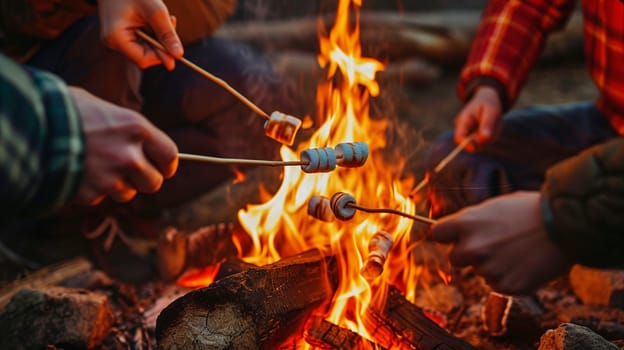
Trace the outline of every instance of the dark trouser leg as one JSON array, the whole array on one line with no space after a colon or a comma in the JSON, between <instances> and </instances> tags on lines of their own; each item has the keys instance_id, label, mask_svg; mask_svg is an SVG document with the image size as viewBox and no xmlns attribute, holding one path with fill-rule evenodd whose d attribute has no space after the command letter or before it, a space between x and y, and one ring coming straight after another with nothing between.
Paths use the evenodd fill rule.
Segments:
<instances>
[{"instance_id":1,"label":"dark trouser leg","mask_svg":"<svg viewBox=\"0 0 624 350\"><path fill-rule=\"evenodd\" d=\"M463 152L438 174L433 176L429 191L434 216L444 215L494 196L519 190L538 190L542 184L547 168L559 161L572 156L586 148L603 142L616 134L604 117L597 111L593 103L585 102L560 106L536 107L514 111L505 116L502 135L497 141L474 153ZM427 168L431 169L455 147L452 132L444 135L434 142L426 159Z\"/></svg>"},{"instance_id":2,"label":"dark trouser leg","mask_svg":"<svg viewBox=\"0 0 624 350\"><path fill-rule=\"evenodd\" d=\"M264 119L251 111L222 88L178 62L175 71L170 72L161 67L154 67L145 72L141 90L145 99L143 111L148 118L165 131L176 141L181 152L195 153L215 156L272 159L277 157L280 144L264 136ZM210 38L186 48L185 57L224 80L270 114L274 110L292 113L289 85L273 71L267 59L248 47L239 43ZM162 190L154 196L139 196L140 206L153 208L174 205L199 195L234 177L230 167L182 161L175 177L165 182Z\"/></svg>"},{"instance_id":3,"label":"dark trouser leg","mask_svg":"<svg viewBox=\"0 0 624 350\"><path fill-rule=\"evenodd\" d=\"M140 109L142 99L139 94L139 88L142 72L138 67L121 54L104 46L100 39L100 30L97 18L91 17L79 21L67 30L58 38L45 43L27 63L35 67L52 72L59 76L69 85L78 86L103 99L118 105L136 110Z\"/></svg>"}]
</instances>

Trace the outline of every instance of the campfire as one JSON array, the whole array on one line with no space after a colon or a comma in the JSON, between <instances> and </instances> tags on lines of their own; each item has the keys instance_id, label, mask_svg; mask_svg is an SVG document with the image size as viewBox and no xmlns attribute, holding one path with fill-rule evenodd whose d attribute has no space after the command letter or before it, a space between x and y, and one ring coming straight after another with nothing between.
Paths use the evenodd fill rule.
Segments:
<instances>
[{"instance_id":1,"label":"campfire","mask_svg":"<svg viewBox=\"0 0 624 350\"><path fill-rule=\"evenodd\" d=\"M380 61L362 56L359 34L359 1L343 0L339 3L335 23L329 34L321 33L318 61L327 74L317 87L318 128L309 140L299 143L296 150L283 146L280 152L284 161L297 161L299 153L312 148L333 147L344 142L366 142L371 153L365 165L359 168L342 168L327 174L307 174L295 168L284 168L283 179L277 192L260 205L249 205L237 215L252 244L247 248L242 241L236 242L240 258L245 262L259 266L283 264L284 259L314 249L314 270L319 275L309 276L324 297L303 295L304 299L314 298L306 310L322 301L328 304L313 311L315 324L327 323L353 333L374 344L374 338L370 333L379 327L367 328L365 315L369 309L383 310L391 286L399 286L413 298L414 285L423 271L422 267L410 263L410 250L413 244L410 234L414 222L408 218L387 214L371 214L359 213L351 220L329 222L318 220L308 215L309 202L316 196L330 196L341 191L351 192L363 205L370 207L394 208L408 213L414 212L415 205L405 194L410 192L411 179L401 181L405 160L400 151L386 149L386 130L389 119L382 116L373 119L369 113L369 100L381 92L375 75L385 67ZM197 285L195 278L201 280L207 275L202 275L183 281L188 285ZM297 275L282 282L297 288ZM295 257L290 267L295 271L305 273L294 268L299 259ZM293 334L295 340L303 334ZM295 297L285 293L284 298Z\"/></svg>"},{"instance_id":2,"label":"campfire","mask_svg":"<svg viewBox=\"0 0 624 350\"><path fill-rule=\"evenodd\" d=\"M176 285L159 282L131 288L94 272L92 264L80 258L42 271L0 292L0 306L8 310L0 316L0 328L16 332L25 329L33 335L32 348L41 346L34 339L42 336L51 349L96 347L117 348L124 346L145 349L155 348L170 349L410 349L533 348L544 330L566 322L587 326L614 339L624 338L624 314L610 307L622 307L621 294L624 289L624 275L608 276L590 269L573 269L572 287L583 302L608 305L599 310L579 304L566 281L559 280L533 297L513 297L495 293L468 269L452 272L443 259L426 259L416 250L439 248L415 235L435 221L415 215L420 198L414 196L427 182L406 175L407 160L404 147L392 147L387 135L395 128L393 115L373 115L370 102L382 92L377 74L387 69L387 64L364 55L360 40L360 0L339 0L333 26L327 31L324 23L319 23L319 51L316 64L325 72L317 85L315 127L311 137L280 149L282 162L298 162L306 150L338 149L366 144L368 157L362 167L340 167L331 172L311 174L297 167L283 167L278 188L270 194L261 188L261 204L249 204L237 213L238 224L199 229L190 234L172 228L163 235L159 244L160 276ZM563 337L573 343L594 336L569 325L543 337L552 342ZM49 287L59 285L98 290L90 293L78 289ZM29 310L37 310L37 315L21 316ZM78 324L80 331L62 332Z\"/></svg>"},{"instance_id":3,"label":"campfire","mask_svg":"<svg viewBox=\"0 0 624 350\"><path fill-rule=\"evenodd\" d=\"M259 323L288 323L287 332L279 325L260 333L264 348L291 342L295 348L311 348L310 343L318 342L318 328L327 327L359 339L362 348L401 347L391 336L382 336L386 318L381 317L389 295L400 299L404 298L393 286L397 286L413 300L415 285L425 268L411 263L411 253L414 243L410 233L415 222L407 218L387 213L373 214L351 212L348 220L318 220L308 214L315 209L316 198L333 197L343 191L351 193L362 206L376 208L390 208L407 213L415 212L415 203L404 194L409 194L413 179L402 179L405 158L400 151L386 148L387 116L370 117L369 101L381 92L375 75L385 67L379 60L363 57L360 44L359 1L343 0L339 3L334 25L329 33L321 33L318 63L327 73L317 87L318 129L309 139L298 144L296 150L283 146L280 153L284 161L297 161L301 152L353 142L367 142L370 155L365 165L358 168L342 168L326 174L307 174L295 168L285 168L281 185L275 194L258 205L249 205L237 215L247 235L235 242L241 261L262 267L262 277L239 276L237 281L227 280L217 282L209 288L184 299L199 301L186 305L174 305L163 312L160 323L161 343L169 344L188 330L182 330L178 316L181 309L188 318L189 313L209 312L199 300L208 300L223 308L214 316L215 326L232 323L243 324L242 316L235 313L232 303L238 307L249 307L248 303L263 303L261 296L268 298L262 311L254 310L256 329ZM215 275L215 269L183 280L185 284L197 286L196 281ZM248 292L240 291L240 285L257 285ZM449 344L450 335L431 340ZM436 326L427 319L426 324L435 330ZM228 331L219 328L221 336ZM303 336L307 324L307 336Z\"/></svg>"}]
</instances>

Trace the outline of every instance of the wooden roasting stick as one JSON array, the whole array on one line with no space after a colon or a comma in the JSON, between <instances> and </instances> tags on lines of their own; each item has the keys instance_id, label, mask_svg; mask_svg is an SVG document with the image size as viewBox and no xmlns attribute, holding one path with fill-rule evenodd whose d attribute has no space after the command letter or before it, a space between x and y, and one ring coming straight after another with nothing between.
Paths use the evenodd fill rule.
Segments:
<instances>
[{"instance_id":1,"label":"wooden roasting stick","mask_svg":"<svg viewBox=\"0 0 624 350\"><path fill-rule=\"evenodd\" d=\"M226 90L231 94L256 113L261 116L267 119L270 119L269 114L264 111L228 84L228 83L198 66L184 57L179 58L179 60L188 67L209 79ZM166 53L168 52L165 47L159 42L141 30L137 30L136 32L139 37L155 47Z\"/></svg>"},{"instance_id":2,"label":"wooden roasting stick","mask_svg":"<svg viewBox=\"0 0 624 350\"><path fill-rule=\"evenodd\" d=\"M404 217L427 224L435 224L436 220L428 218L423 216L406 213L398 210L386 208L370 208L358 205L354 197L348 193L342 192L336 192L330 199L322 196L312 196L308 204L308 214L320 220L327 222L331 222L336 218L343 221L348 221L354 217L356 210L371 213L386 213Z\"/></svg>"},{"instance_id":3,"label":"wooden roasting stick","mask_svg":"<svg viewBox=\"0 0 624 350\"><path fill-rule=\"evenodd\" d=\"M407 218L424 223L429 224L435 224L436 220L426 217L418 215L414 215L393 209L385 208L371 208L365 207L355 204L347 204L348 207L354 208L360 211L371 213L386 213L401 216Z\"/></svg>"},{"instance_id":4,"label":"wooden roasting stick","mask_svg":"<svg viewBox=\"0 0 624 350\"><path fill-rule=\"evenodd\" d=\"M249 165L272 166L301 166L302 170L307 173L317 173L333 171L338 166L349 168L353 168L363 166L367 160L368 154L368 145L363 142L346 142L338 144L335 148L328 147L307 149L301 152L299 161L281 161L263 160L239 158L225 158L182 153L178 154L179 158L183 160L197 161L210 163L223 164Z\"/></svg>"},{"instance_id":5,"label":"wooden roasting stick","mask_svg":"<svg viewBox=\"0 0 624 350\"><path fill-rule=\"evenodd\" d=\"M459 144L443 159L436 166L431 173L434 174L438 173L445 167L469 144L475 140L477 134L471 134ZM430 176L425 176L414 188L410 193L408 197L412 197L425 187L429 183Z\"/></svg>"},{"instance_id":6,"label":"wooden roasting stick","mask_svg":"<svg viewBox=\"0 0 624 350\"><path fill-rule=\"evenodd\" d=\"M180 160L185 160L219 164L246 165L250 165L271 166L275 167L280 166L297 166L306 165L309 163L300 160L298 161L282 161L260 160L255 159L235 158L224 158L200 155L195 154L179 153L178 156Z\"/></svg>"},{"instance_id":7,"label":"wooden roasting stick","mask_svg":"<svg viewBox=\"0 0 624 350\"><path fill-rule=\"evenodd\" d=\"M206 78L212 81L224 89L240 101L254 112L266 119L264 126L265 135L279 142L290 146L293 144L298 131L302 127L302 122L299 118L277 111L272 112L270 115L263 110L223 80L203 69L194 63L183 57L177 59L190 68ZM165 47L156 40L141 30L137 30L136 33L140 38L162 51L168 53Z\"/></svg>"}]
</instances>

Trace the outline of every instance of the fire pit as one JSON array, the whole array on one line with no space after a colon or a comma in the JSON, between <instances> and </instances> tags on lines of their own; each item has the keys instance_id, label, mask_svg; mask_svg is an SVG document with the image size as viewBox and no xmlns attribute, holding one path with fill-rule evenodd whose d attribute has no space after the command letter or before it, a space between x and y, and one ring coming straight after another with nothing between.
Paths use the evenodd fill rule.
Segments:
<instances>
[{"instance_id":1,"label":"fire pit","mask_svg":"<svg viewBox=\"0 0 624 350\"><path fill-rule=\"evenodd\" d=\"M406 213L415 213L418 198L408 198L416 179L403 177L407 160L403 148L392 150L386 137L392 126L387 115L371 116L369 102L382 91L375 75L386 67L380 61L361 55L358 0L340 0L332 31L321 33L318 62L326 71L317 88L317 129L311 137L292 148L284 146L281 150L282 161L297 161L302 150L330 147L347 142L367 142L370 152L366 165L356 169L339 168L331 173L307 174L297 167L283 169L281 181L273 196L263 195L263 204L249 205L238 213L238 224L186 233L173 229L163 236L159 245L161 275L167 280L132 286L108 279L83 260L71 261L66 265L51 267L0 292L0 330L10 330L11 335L0 340L0 348L18 348L26 343L22 330L33 330L30 348L155 348L172 349L467 349L536 349L541 338L545 350L558 348L557 341L580 344L587 339L608 348L624 337L621 295L624 288L616 276L575 268L570 281L563 277L529 297L520 298L493 293L470 269L452 270L444 263L432 266L430 260L444 262L438 246L414 238L414 232L425 230L428 223L388 214L367 215L353 211L346 220L320 221L307 214L309 200L343 192L352 194L364 208L387 208ZM33 331L41 324L21 316L30 310L53 310L44 321L60 325L45 332ZM80 332L54 318L70 314ZM56 284L79 289L47 288ZM601 303L600 308L582 304ZM194 268L180 277L184 269Z\"/></svg>"},{"instance_id":2,"label":"fire pit","mask_svg":"<svg viewBox=\"0 0 624 350\"><path fill-rule=\"evenodd\" d=\"M385 149L387 118L372 119L369 113L369 99L381 92L374 76L384 67L380 61L362 56L359 38L359 23L351 21L351 15L359 16L359 2L344 0L339 3L335 24L329 34L321 36L319 62L328 74L319 85L317 95L320 125L310 139L299 144L296 152L286 146L280 150L284 161L296 161L301 151L331 146L345 142L359 141L369 143L370 156L366 164L358 169L338 169L332 173L310 175L295 169L285 168L282 184L275 195L261 205L250 205L239 213L238 217L252 245L244 250L242 242L236 242L242 261L261 266L219 281L206 288L188 294L164 310L159 319L156 334L163 348L188 347L202 348L211 344L221 344L214 348L252 348L251 344L264 348L273 348L290 341L305 343L304 337L317 343L323 341L322 332L313 327L304 335L305 326L313 314L319 321L310 324L343 332L345 338L362 338L361 344L379 344L384 347L420 347L427 343L431 349L439 345L457 349L470 347L449 335L413 307L412 314L405 320L391 320L392 315L382 315L388 304L409 304L393 285L400 285L406 290L413 290L421 269L416 265L410 264L411 232L414 222L406 218L391 215L355 216L352 220L332 223L315 220L307 215L308 201L315 196L331 196L334 192L347 191L354 194L363 205L370 207L397 208L405 212L414 212L415 204L403 194L410 192L410 181L399 181L406 160L399 152ZM377 270L375 274L362 275L368 254L374 254ZM387 239L381 244L370 244L372 239L379 241L379 231L386 232ZM295 255L311 249L315 251L314 257ZM399 268L383 269L384 264ZM393 340L394 332L401 340ZM197 339L206 339L200 346Z\"/></svg>"}]
</instances>

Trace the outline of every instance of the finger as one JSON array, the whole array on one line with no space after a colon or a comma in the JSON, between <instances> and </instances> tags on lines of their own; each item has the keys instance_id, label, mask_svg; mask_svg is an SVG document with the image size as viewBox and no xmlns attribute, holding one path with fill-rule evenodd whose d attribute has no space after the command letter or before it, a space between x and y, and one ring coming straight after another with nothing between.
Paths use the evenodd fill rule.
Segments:
<instances>
[{"instance_id":1,"label":"finger","mask_svg":"<svg viewBox=\"0 0 624 350\"><path fill-rule=\"evenodd\" d=\"M169 54L160 50L161 49L154 49L154 50L156 54L167 70L172 71L175 67L175 59Z\"/></svg>"},{"instance_id":2,"label":"finger","mask_svg":"<svg viewBox=\"0 0 624 350\"><path fill-rule=\"evenodd\" d=\"M173 23L166 7L163 5L154 9L154 10L149 19L149 25L154 32L159 42L163 44L169 53L176 58L180 58L183 56L184 52L181 42L176 32L174 23Z\"/></svg>"},{"instance_id":3,"label":"finger","mask_svg":"<svg viewBox=\"0 0 624 350\"><path fill-rule=\"evenodd\" d=\"M459 144L472 134L478 126L475 115L474 116L472 108L468 108L461 112L456 119L455 128L454 138L456 143ZM474 146L471 144L466 146L466 150L470 151L474 150Z\"/></svg>"},{"instance_id":4,"label":"finger","mask_svg":"<svg viewBox=\"0 0 624 350\"><path fill-rule=\"evenodd\" d=\"M111 36L107 41L108 46L121 52L143 69L159 64L162 62L160 58L157 54L154 48L145 43L140 43L133 31L122 31Z\"/></svg>"},{"instance_id":5,"label":"finger","mask_svg":"<svg viewBox=\"0 0 624 350\"><path fill-rule=\"evenodd\" d=\"M499 128L498 124L500 120L499 115L495 112L484 107L482 113L480 114L481 120L479 124L479 128L477 138L478 142L482 144L487 143L493 140L497 131Z\"/></svg>"},{"instance_id":6,"label":"finger","mask_svg":"<svg viewBox=\"0 0 624 350\"><path fill-rule=\"evenodd\" d=\"M138 159L133 166L131 170L127 175L127 177L131 185L137 190L143 193L153 193L159 190L164 180L162 174L141 154L135 155Z\"/></svg>"},{"instance_id":7,"label":"finger","mask_svg":"<svg viewBox=\"0 0 624 350\"><path fill-rule=\"evenodd\" d=\"M94 206L99 204L105 199L105 195L104 195L90 187L85 186L85 187L80 189L78 194L76 197L76 201L81 204L85 205Z\"/></svg>"},{"instance_id":8,"label":"finger","mask_svg":"<svg viewBox=\"0 0 624 350\"><path fill-rule=\"evenodd\" d=\"M158 169L165 179L171 178L176 172L178 165L178 150L176 144L163 132L154 126L150 126L150 129L143 145L146 156Z\"/></svg>"},{"instance_id":9,"label":"finger","mask_svg":"<svg viewBox=\"0 0 624 350\"><path fill-rule=\"evenodd\" d=\"M129 201L136 196L137 192L136 189L133 188L125 182L121 181L119 184L118 189L116 192L110 193L110 195L111 199L117 202L127 202Z\"/></svg>"}]
</instances>

